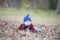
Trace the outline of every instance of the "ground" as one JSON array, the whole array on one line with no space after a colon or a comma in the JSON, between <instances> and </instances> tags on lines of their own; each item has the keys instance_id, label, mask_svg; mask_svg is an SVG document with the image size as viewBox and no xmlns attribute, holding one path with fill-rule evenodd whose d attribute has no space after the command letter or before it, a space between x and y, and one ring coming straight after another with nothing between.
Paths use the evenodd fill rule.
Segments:
<instances>
[{"instance_id":1,"label":"ground","mask_svg":"<svg viewBox=\"0 0 60 40\"><path fill-rule=\"evenodd\" d=\"M54 12L55 11L47 10L33 10L35 11L31 10L28 10L24 9L26 10L20 9L22 10L18 10L11 8L13 9L9 8L11 9L6 8L8 9L4 9L0 8L0 40L60 40L60 35L59 37L60 33L60 15ZM16 28L23 22L23 18L26 14L30 14L31 18L32 18L32 22L34 25L36 27L42 30L43 32L39 34L29 32L30 31L25 32L21 32L21 33L16 32ZM26 34L28 33L29 35ZM28 37L28 38L27 39L27 37Z\"/></svg>"}]
</instances>

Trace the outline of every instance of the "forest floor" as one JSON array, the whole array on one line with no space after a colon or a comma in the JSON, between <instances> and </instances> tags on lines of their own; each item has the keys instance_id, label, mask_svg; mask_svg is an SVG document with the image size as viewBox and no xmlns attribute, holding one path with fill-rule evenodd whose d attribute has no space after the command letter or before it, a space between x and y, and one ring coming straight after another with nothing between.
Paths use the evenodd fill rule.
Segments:
<instances>
[{"instance_id":1,"label":"forest floor","mask_svg":"<svg viewBox=\"0 0 60 40\"><path fill-rule=\"evenodd\" d=\"M27 10L26 9L24 10L22 9L22 10L16 10L16 9L0 9L0 40L60 40L60 14L55 13L54 11L51 11L51 10L38 10L36 11L36 10L34 11L34 10ZM24 32L21 34L15 31L17 27L23 22L23 18L26 14L30 14L31 17L32 19L32 22L34 24L34 26L40 29L43 31L41 34L36 34L36 33L27 32L29 31L25 32L26 34L24 34ZM13 33L14 35L12 35ZM27 35L27 34L29 34ZM28 37L28 38L27 38Z\"/></svg>"}]
</instances>

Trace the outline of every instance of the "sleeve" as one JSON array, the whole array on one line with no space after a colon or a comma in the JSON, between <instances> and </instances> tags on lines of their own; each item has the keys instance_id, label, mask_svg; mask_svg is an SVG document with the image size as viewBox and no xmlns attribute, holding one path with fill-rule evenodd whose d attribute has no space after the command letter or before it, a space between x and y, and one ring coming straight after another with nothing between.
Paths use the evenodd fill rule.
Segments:
<instances>
[{"instance_id":1,"label":"sleeve","mask_svg":"<svg viewBox=\"0 0 60 40\"><path fill-rule=\"evenodd\" d=\"M21 30L22 28L22 23L18 28L18 30Z\"/></svg>"},{"instance_id":2,"label":"sleeve","mask_svg":"<svg viewBox=\"0 0 60 40\"><path fill-rule=\"evenodd\" d=\"M30 30L35 33L42 32L42 30L36 29L35 28L31 23L31 25Z\"/></svg>"},{"instance_id":3,"label":"sleeve","mask_svg":"<svg viewBox=\"0 0 60 40\"><path fill-rule=\"evenodd\" d=\"M33 33L35 29L33 25L31 23L29 31L30 29Z\"/></svg>"}]
</instances>

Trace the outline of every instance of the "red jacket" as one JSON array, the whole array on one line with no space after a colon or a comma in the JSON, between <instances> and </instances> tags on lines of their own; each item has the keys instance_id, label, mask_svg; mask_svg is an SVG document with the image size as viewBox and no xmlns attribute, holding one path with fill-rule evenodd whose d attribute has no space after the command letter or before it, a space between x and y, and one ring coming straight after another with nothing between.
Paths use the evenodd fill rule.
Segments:
<instances>
[{"instance_id":1,"label":"red jacket","mask_svg":"<svg viewBox=\"0 0 60 40\"><path fill-rule=\"evenodd\" d=\"M33 24L31 24L29 30L33 32L34 32L35 28L34 28ZM18 28L18 30L22 30L22 23ZM24 24L24 29L25 31L28 27L29 26L25 26Z\"/></svg>"}]
</instances>

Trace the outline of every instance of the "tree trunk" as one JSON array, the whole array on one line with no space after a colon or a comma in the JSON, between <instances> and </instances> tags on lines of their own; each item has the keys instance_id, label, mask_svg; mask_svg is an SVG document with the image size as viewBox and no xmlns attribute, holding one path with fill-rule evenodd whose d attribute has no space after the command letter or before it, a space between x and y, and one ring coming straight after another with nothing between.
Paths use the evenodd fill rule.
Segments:
<instances>
[{"instance_id":1,"label":"tree trunk","mask_svg":"<svg viewBox=\"0 0 60 40\"><path fill-rule=\"evenodd\" d=\"M37 9L37 5L36 0L32 0L32 5L33 9Z\"/></svg>"},{"instance_id":2,"label":"tree trunk","mask_svg":"<svg viewBox=\"0 0 60 40\"><path fill-rule=\"evenodd\" d=\"M0 2L1 5L3 3L3 7L8 8L9 7L14 8L18 8L19 9L22 5L24 0L5 0L4 3L2 2Z\"/></svg>"},{"instance_id":3,"label":"tree trunk","mask_svg":"<svg viewBox=\"0 0 60 40\"><path fill-rule=\"evenodd\" d=\"M57 6L57 0L49 0L50 5L50 9L51 9L55 10Z\"/></svg>"},{"instance_id":4,"label":"tree trunk","mask_svg":"<svg viewBox=\"0 0 60 40\"><path fill-rule=\"evenodd\" d=\"M40 4L42 9L48 9L49 7L49 1L47 0L39 0Z\"/></svg>"},{"instance_id":5,"label":"tree trunk","mask_svg":"<svg viewBox=\"0 0 60 40\"><path fill-rule=\"evenodd\" d=\"M33 10L37 9L37 4L36 0L29 0L29 2L30 8L35 9Z\"/></svg>"},{"instance_id":6,"label":"tree trunk","mask_svg":"<svg viewBox=\"0 0 60 40\"><path fill-rule=\"evenodd\" d=\"M0 6L2 6L5 0L0 0Z\"/></svg>"},{"instance_id":7,"label":"tree trunk","mask_svg":"<svg viewBox=\"0 0 60 40\"><path fill-rule=\"evenodd\" d=\"M58 0L57 6L57 10L56 8L57 13L60 13L60 0Z\"/></svg>"}]
</instances>

